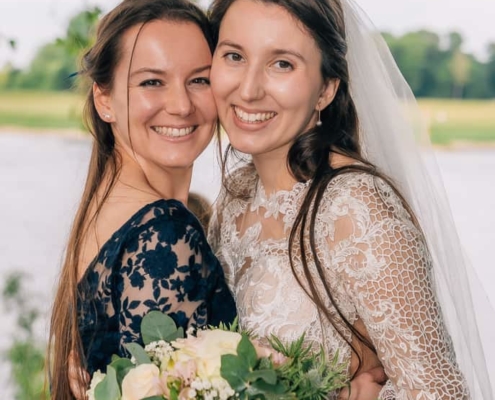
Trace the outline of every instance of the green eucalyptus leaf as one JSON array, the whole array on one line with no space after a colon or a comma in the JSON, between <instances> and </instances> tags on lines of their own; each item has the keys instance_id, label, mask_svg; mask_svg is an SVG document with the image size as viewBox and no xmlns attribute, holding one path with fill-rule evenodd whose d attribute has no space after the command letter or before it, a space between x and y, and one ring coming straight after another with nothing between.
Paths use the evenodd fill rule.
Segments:
<instances>
[{"instance_id":1,"label":"green eucalyptus leaf","mask_svg":"<svg viewBox=\"0 0 495 400\"><path fill-rule=\"evenodd\" d=\"M247 376L247 378L251 383L260 379L271 385L275 385L277 381L277 375L275 371L273 370L268 369L264 369L262 370L258 370L250 372Z\"/></svg>"},{"instance_id":2,"label":"green eucalyptus leaf","mask_svg":"<svg viewBox=\"0 0 495 400\"><path fill-rule=\"evenodd\" d=\"M247 380L247 376L250 372L245 360L237 356L231 354L221 355L221 370L220 368L221 375L229 384L234 391L239 392L243 391L246 387L248 382Z\"/></svg>"},{"instance_id":3,"label":"green eucalyptus leaf","mask_svg":"<svg viewBox=\"0 0 495 400\"><path fill-rule=\"evenodd\" d=\"M117 359L112 359L110 366L115 369L118 383L120 387L124 378L130 370L134 368L136 366L129 360L131 359L123 358L115 358Z\"/></svg>"},{"instance_id":4,"label":"green eucalyptus leaf","mask_svg":"<svg viewBox=\"0 0 495 400\"><path fill-rule=\"evenodd\" d=\"M170 341L183 336L183 328L178 329L173 319L169 316L159 311L151 311L143 317L141 325L141 332L143 341L146 345L152 342L161 340Z\"/></svg>"},{"instance_id":5,"label":"green eucalyptus leaf","mask_svg":"<svg viewBox=\"0 0 495 400\"><path fill-rule=\"evenodd\" d=\"M262 380L258 380L249 385L247 392L251 396L259 395L261 394L267 399L280 399L286 397L281 397L281 395L289 395L287 392L288 388L281 382L274 384L270 384Z\"/></svg>"},{"instance_id":6,"label":"green eucalyptus leaf","mask_svg":"<svg viewBox=\"0 0 495 400\"><path fill-rule=\"evenodd\" d=\"M256 366L257 362L257 356L255 348L249 338L246 334L242 334L242 338L238 345L237 349L237 353L239 357L244 358L249 368L252 369Z\"/></svg>"},{"instance_id":7,"label":"green eucalyptus leaf","mask_svg":"<svg viewBox=\"0 0 495 400\"><path fill-rule=\"evenodd\" d=\"M144 349L139 345L135 343L128 343L124 345L131 355L135 358L138 365L143 364L147 364L151 363L151 361L148 355Z\"/></svg>"},{"instance_id":8,"label":"green eucalyptus leaf","mask_svg":"<svg viewBox=\"0 0 495 400\"><path fill-rule=\"evenodd\" d=\"M108 365L105 378L96 386L95 391L95 400L119 400L121 397L120 389L118 384L116 372L114 368Z\"/></svg>"}]
</instances>

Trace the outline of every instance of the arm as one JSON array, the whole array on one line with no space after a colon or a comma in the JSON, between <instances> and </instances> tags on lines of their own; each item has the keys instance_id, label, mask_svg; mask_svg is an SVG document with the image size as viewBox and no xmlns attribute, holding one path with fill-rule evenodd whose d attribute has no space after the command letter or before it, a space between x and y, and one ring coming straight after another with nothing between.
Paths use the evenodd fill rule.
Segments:
<instances>
[{"instance_id":1,"label":"arm","mask_svg":"<svg viewBox=\"0 0 495 400\"><path fill-rule=\"evenodd\" d=\"M339 215L335 222L335 237L329 242L333 261L337 260L334 266L344 283L344 291L353 303L359 317L364 323L390 381L381 391L380 399L394 399L391 388L395 389L395 399L432 399L468 399L469 395L462 375L456 363L452 344L444 324L434 289L431 272L431 261L422 234L413 224L397 197L388 189L385 195L379 191L385 184L381 181L379 186L354 187L341 201L349 210Z\"/></svg>"}]
</instances>

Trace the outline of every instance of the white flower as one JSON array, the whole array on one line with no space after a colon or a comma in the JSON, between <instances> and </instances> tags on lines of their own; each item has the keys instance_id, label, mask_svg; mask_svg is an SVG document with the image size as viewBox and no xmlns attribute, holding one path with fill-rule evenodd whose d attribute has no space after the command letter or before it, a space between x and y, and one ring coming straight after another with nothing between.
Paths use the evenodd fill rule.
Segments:
<instances>
[{"instance_id":1,"label":"white flower","mask_svg":"<svg viewBox=\"0 0 495 400\"><path fill-rule=\"evenodd\" d=\"M242 337L239 333L216 329L214 330L202 330L198 332L196 337L191 336L185 339L178 339L171 344L177 349L172 357L175 362L186 362L193 359L196 364L197 368L197 375L201 378L209 379L213 378L220 377L221 356L227 354L237 354L237 347Z\"/></svg>"},{"instance_id":2,"label":"white flower","mask_svg":"<svg viewBox=\"0 0 495 400\"><path fill-rule=\"evenodd\" d=\"M89 389L85 392L88 398L88 400L95 400L95 389L98 384L106 377L106 374L100 372L102 371L98 370L93 374Z\"/></svg>"},{"instance_id":3,"label":"white flower","mask_svg":"<svg viewBox=\"0 0 495 400\"><path fill-rule=\"evenodd\" d=\"M143 398L163 394L164 391L160 379L160 369L154 364L142 364L130 370L124 378L122 384L122 400L139 400Z\"/></svg>"},{"instance_id":4,"label":"white flower","mask_svg":"<svg viewBox=\"0 0 495 400\"><path fill-rule=\"evenodd\" d=\"M173 347L167 342L163 340L158 341L154 341L145 346L145 350L150 357L152 362L162 369L166 369L172 354L174 351Z\"/></svg>"}]
</instances>

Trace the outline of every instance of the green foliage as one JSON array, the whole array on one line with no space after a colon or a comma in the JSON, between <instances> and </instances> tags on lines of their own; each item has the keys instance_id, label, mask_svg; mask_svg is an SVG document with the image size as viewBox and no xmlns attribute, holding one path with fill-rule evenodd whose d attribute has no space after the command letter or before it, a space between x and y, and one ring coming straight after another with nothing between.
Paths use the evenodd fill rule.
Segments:
<instances>
[{"instance_id":1,"label":"green foliage","mask_svg":"<svg viewBox=\"0 0 495 400\"><path fill-rule=\"evenodd\" d=\"M66 90L72 88L74 82L71 77L78 69L78 59L83 50L89 47L94 42L94 30L102 11L97 6L83 11L76 15L69 21L65 36L43 46L38 50L34 58L26 70L8 69L6 78L0 78L0 89L30 89L54 91ZM16 44L13 40L9 46L15 48Z\"/></svg>"},{"instance_id":2,"label":"green foliage","mask_svg":"<svg viewBox=\"0 0 495 400\"><path fill-rule=\"evenodd\" d=\"M242 333L242 338L237 347L237 355L228 354L221 357L221 375L238 394L240 399L270 398L285 399L294 398L293 393L289 392L288 387L285 383L280 380L276 370L268 359L258 359L256 351L248 335Z\"/></svg>"},{"instance_id":3,"label":"green foliage","mask_svg":"<svg viewBox=\"0 0 495 400\"><path fill-rule=\"evenodd\" d=\"M401 71L417 97L453 98L486 98L495 97L495 86L486 86L487 76L491 67L490 62L484 63L479 61L472 55L462 51L463 37L457 32L450 32L445 39L433 32L424 30L409 32L401 36L395 36L385 32L383 35Z\"/></svg>"},{"instance_id":4,"label":"green foliage","mask_svg":"<svg viewBox=\"0 0 495 400\"><path fill-rule=\"evenodd\" d=\"M272 336L270 343L274 349L289 358L290 362L282 364L279 369L282 377L282 382L289 387L289 391L296 394L296 398L302 398L314 400L323 400L327 398L329 392L348 386L348 381L346 377L345 370L346 365L338 362L338 352L331 361L327 360L323 348L315 355L312 353L310 348L304 345L304 336L288 345L283 344L280 340Z\"/></svg>"},{"instance_id":5,"label":"green foliage","mask_svg":"<svg viewBox=\"0 0 495 400\"><path fill-rule=\"evenodd\" d=\"M39 312L38 308L32 305L34 299L25 290L23 285L24 275L15 271L6 278L2 292L2 297L4 302L4 306L17 318L16 325L16 330L12 343L5 354L2 355L10 364L14 387L15 400L31 400L48 398L48 392L44 386L44 377L45 355L44 348L36 337L34 330L34 325L39 316Z\"/></svg>"},{"instance_id":6,"label":"green foliage","mask_svg":"<svg viewBox=\"0 0 495 400\"><path fill-rule=\"evenodd\" d=\"M495 41L494 43L490 43L488 46L489 56L489 60L487 64L486 79L489 88L491 92L491 93L495 93Z\"/></svg>"},{"instance_id":7,"label":"green foliage","mask_svg":"<svg viewBox=\"0 0 495 400\"><path fill-rule=\"evenodd\" d=\"M69 54L76 57L80 54L82 50L86 49L91 46L94 40L95 28L101 14L101 9L97 7L94 7L90 9L82 11L71 19L68 26L66 37L57 39L56 43L61 47Z\"/></svg>"},{"instance_id":8,"label":"green foliage","mask_svg":"<svg viewBox=\"0 0 495 400\"><path fill-rule=\"evenodd\" d=\"M182 327L177 328L173 319L169 316L159 311L151 311L143 318L141 326L141 332L145 345L155 341L163 340L169 342L179 338L184 338L184 332Z\"/></svg>"},{"instance_id":9,"label":"green foliage","mask_svg":"<svg viewBox=\"0 0 495 400\"><path fill-rule=\"evenodd\" d=\"M121 394L119 384L117 380L117 374L114 368L110 364L107 368L107 372L105 378L96 386L95 391L95 398L99 399L112 400L121 400Z\"/></svg>"}]
</instances>

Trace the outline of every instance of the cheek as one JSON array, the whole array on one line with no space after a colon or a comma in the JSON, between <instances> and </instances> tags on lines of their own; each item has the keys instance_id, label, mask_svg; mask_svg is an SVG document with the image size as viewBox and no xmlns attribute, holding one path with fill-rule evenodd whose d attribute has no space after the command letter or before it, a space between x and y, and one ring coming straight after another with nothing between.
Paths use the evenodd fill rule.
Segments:
<instances>
[{"instance_id":1,"label":"cheek","mask_svg":"<svg viewBox=\"0 0 495 400\"><path fill-rule=\"evenodd\" d=\"M294 77L293 79L281 80L277 82L272 82L270 86L267 90L274 97L281 108L286 110L290 110L295 113L302 113L309 116L313 111L319 96L318 88L312 86L314 84L305 77Z\"/></svg>"},{"instance_id":2,"label":"cheek","mask_svg":"<svg viewBox=\"0 0 495 400\"><path fill-rule=\"evenodd\" d=\"M193 101L198 111L202 116L206 122L210 123L214 122L217 118L217 110L214 99L212 90L209 90L195 95Z\"/></svg>"},{"instance_id":3,"label":"cheek","mask_svg":"<svg viewBox=\"0 0 495 400\"><path fill-rule=\"evenodd\" d=\"M143 93L137 93L130 98L130 106L129 110L131 117L133 116L138 119L146 118L152 116L159 110L163 108L163 94L158 91L153 92Z\"/></svg>"},{"instance_id":4,"label":"cheek","mask_svg":"<svg viewBox=\"0 0 495 400\"><path fill-rule=\"evenodd\" d=\"M212 69L211 76L210 76L212 92L216 103L219 105L223 104L226 100L227 96L232 92L237 85L238 77L236 72L226 68L222 67L219 62L213 64Z\"/></svg>"}]
</instances>

